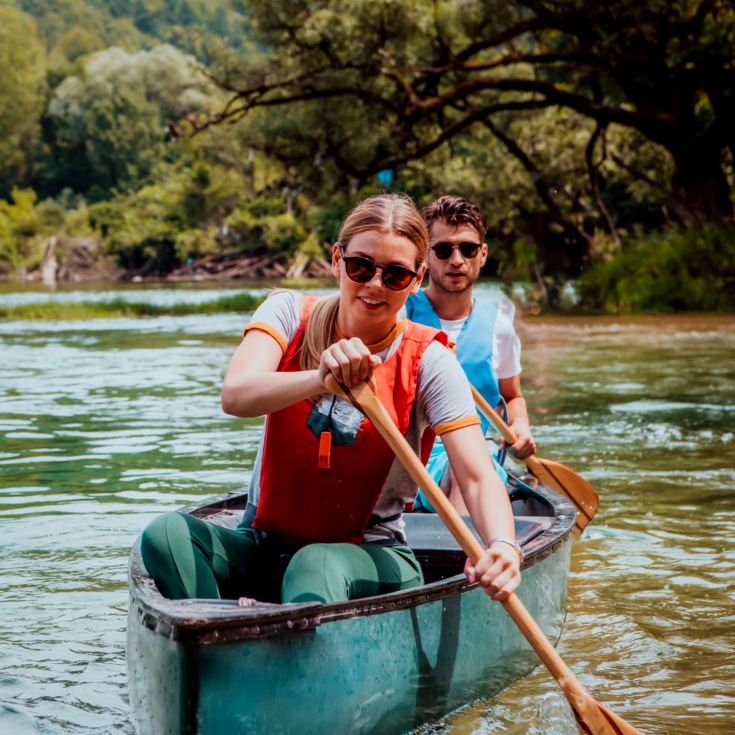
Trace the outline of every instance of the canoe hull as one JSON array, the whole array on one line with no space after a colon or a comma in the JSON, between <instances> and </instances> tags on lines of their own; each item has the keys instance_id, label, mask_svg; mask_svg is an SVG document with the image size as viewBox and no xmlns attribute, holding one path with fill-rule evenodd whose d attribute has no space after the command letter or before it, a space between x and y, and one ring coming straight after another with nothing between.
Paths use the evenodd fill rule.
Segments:
<instances>
[{"instance_id":1,"label":"canoe hull","mask_svg":"<svg viewBox=\"0 0 735 735\"><path fill-rule=\"evenodd\" d=\"M267 637L223 642L177 639L144 622L145 610L131 597L128 627L129 689L136 728L140 735L200 735L260 733L291 735L363 733L399 733L435 719L476 698L494 694L537 665L538 660L501 606L492 602L478 587L469 587L459 578L427 585L428 599L390 609L385 608L386 595L375 614L362 614L328 620L308 630ZM557 540L554 551L524 570L520 597L551 640L557 640L563 624L572 535Z\"/></svg>"}]
</instances>

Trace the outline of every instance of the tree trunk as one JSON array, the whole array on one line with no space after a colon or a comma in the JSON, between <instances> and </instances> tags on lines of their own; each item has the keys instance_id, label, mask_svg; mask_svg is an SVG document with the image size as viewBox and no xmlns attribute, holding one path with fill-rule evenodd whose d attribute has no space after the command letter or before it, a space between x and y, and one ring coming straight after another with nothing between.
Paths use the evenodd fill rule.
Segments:
<instances>
[{"instance_id":1,"label":"tree trunk","mask_svg":"<svg viewBox=\"0 0 735 735\"><path fill-rule=\"evenodd\" d=\"M56 250L57 240L56 236L51 236L48 240L45 249L42 261L40 267L41 279L44 285L55 289L57 280L57 267Z\"/></svg>"},{"instance_id":2,"label":"tree trunk","mask_svg":"<svg viewBox=\"0 0 735 735\"><path fill-rule=\"evenodd\" d=\"M673 178L673 210L677 218L686 224L701 225L712 223L728 226L733 226L733 206L730 196L730 188L722 166L723 152L708 145L698 145L690 139L688 144L671 151L675 166Z\"/></svg>"}]
</instances>

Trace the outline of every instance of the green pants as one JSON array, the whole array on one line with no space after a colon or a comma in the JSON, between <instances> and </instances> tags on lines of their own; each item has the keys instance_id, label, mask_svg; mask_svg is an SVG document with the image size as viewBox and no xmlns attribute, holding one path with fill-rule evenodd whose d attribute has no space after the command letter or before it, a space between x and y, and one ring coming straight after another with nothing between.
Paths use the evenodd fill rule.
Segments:
<instances>
[{"instance_id":1,"label":"green pants","mask_svg":"<svg viewBox=\"0 0 735 735\"><path fill-rule=\"evenodd\" d=\"M195 598L236 598L243 596L271 602L302 602L306 601L335 602L411 588L423 584L423 575L413 552L406 546L387 547L371 544L326 543L312 544L295 549L251 528L228 529L180 512L171 512L154 519L142 533L141 552L147 569L163 595L172 599Z\"/></svg>"}]
</instances>

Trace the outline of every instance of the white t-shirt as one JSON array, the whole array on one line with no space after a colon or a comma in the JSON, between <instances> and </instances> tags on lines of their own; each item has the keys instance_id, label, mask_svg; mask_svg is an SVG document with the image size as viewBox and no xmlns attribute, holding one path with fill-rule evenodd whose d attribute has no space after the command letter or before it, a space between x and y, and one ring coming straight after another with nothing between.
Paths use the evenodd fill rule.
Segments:
<instances>
[{"instance_id":1,"label":"white t-shirt","mask_svg":"<svg viewBox=\"0 0 735 735\"><path fill-rule=\"evenodd\" d=\"M430 426L439 436L455 429L479 423L469 385L462 369L453 354L438 342L432 342L425 350L420 361L417 378L417 395L406 438L417 453L420 447L420 439L425 429ZM257 329L270 334L285 349L295 336L300 323L304 296L300 293L285 291L274 294L257 308L245 330ZM399 461L395 459L374 509L375 516L387 518L401 512L405 505L415 499L417 487ZM405 543L404 523L401 517L369 527L365 534L365 541L390 541ZM249 501L257 505L260 489L260 470L263 436L257 454L249 491ZM356 414L355 419L358 423L362 416L350 403L338 399L341 420L349 422L351 413ZM399 346L403 336L402 331L387 348L377 354L384 360L388 359ZM332 404L332 396L325 396L322 400Z\"/></svg>"}]
</instances>

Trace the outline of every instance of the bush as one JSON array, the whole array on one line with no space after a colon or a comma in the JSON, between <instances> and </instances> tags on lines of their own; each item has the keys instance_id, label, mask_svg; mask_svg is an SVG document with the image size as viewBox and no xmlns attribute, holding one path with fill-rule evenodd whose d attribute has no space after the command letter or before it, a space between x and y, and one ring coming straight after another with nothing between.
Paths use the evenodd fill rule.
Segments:
<instances>
[{"instance_id":1,"label":"bush","mask_svg":"<svg viewBox=\"0 0 735 735\"><path fill-rule=\"evenodd\" d=\"M219 252L220 248L216 240L216 234L213 227L206 229L192 229L183 231L176 234L175 239L175 253L180 262L190 262L194 259L215 255Z\"/></svg>"},{"instance_id":2,"label":"bush","mask_svg":"<svg viewBox=\"0 0 735 735\"><path fill-rule=\"evenodd\" d=\"M226 244L240 252L245 253L265 250L270 253L286 252L292 253L304 243L314 237L313 233L309 232L303 224L301 218L284 211L285 205L281 201L281 210L270 214L255 214L255 211L264 211L252 206L247 202L228 216L224 224L222 240ZM267 200L274 204L276 200Z\"/></svg>"},{"instance_id":3,"label":"bush","mask_svg":"<svg viewBox=\"0 0 735 735\"><path fill-rule=\"evenodd\" d=\"M307 239L308 233L293 214L284 213L279 215L264 218L265 224L263 240L269 251L274 252L282 251L291 252L297 248L299 244Z\"/></svg>"},{"instance_id":4,"label":"bush","mask_svg":"<svg viewBox=\"0 0 735 735\"><path fill-rule=\"evenodd\" d=\"M676 230L671 229L642 236L626 246L622 253L607 262L599 264L585 274L579 284L583 307L619 312L704 311L727 311L735 309L735 230L709 227L701 229Z\"/></svg>"},{"instance_id":5,"label":"bush","mask_svg":"<svg viewBox=\"0 0 735 735\"><path fill-rule=\"evenodd\" d=\"M16 271L22 268L28 269L37 266L43 254L45 241L50 234L55 234L63 222L63 210L51 201L37 202L37 195L33 189L23 189L13 188L11 201L0 200L0 270L4 272Z\"/></svg>"}]
</instances>

